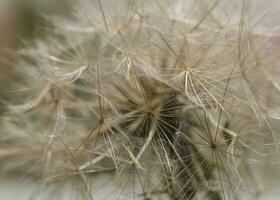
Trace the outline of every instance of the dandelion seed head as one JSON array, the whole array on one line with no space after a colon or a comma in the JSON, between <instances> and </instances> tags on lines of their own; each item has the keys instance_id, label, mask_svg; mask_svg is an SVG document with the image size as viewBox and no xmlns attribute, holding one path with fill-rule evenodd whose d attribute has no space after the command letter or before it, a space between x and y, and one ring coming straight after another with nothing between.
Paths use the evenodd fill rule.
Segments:
<instances>
[{"instance_id":1,"label":"dandelion seed head","mask_svg":"<svg viewBox=\"0 0 280 200\"><path fill-rule=\"evenodd\" d=\"M228 1L189 1L175 0L151 1L121 0L116 3L108 0L80 0L73 5L72 13L63 17L56 15L45 16L47 24L45 36L36 38L16 53L13 72L16 75L6 97L1 98L5 109L0 116L0 126L3 131L0 135L0 170L8 174L10 172L25 173L44 183L45 188L53 188L71 183L77 190L77 199L191 199L207 199L212 200L239 199L243 190L250 190L250 198L255 198L258 192L258 180L253 178L261 171L259 165L271 167L278 154L278 141L277 124L274 120L279 120L278 97L279 88L277 78L279 74L277 49L278 35L256 25L264 14L254 15L255 8L244 0L242 4ZM273 87L273 96L271 91L265 91Z\"/></svg>"}]
</instances>

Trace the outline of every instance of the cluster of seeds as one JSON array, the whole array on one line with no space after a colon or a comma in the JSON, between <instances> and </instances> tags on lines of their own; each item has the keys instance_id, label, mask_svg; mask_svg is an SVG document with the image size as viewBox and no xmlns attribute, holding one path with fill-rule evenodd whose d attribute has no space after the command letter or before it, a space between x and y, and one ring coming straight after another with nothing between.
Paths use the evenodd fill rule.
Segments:
<instances>
[{"instance_id":1,"label":"cluster of seeds","mask_svg":"<svg viewBox=\"0 0 280 200\"><path fill-rule=\"evenodd\" d=\"M221 1L197 2L178 0L149 1L121 0L114 2L107 0L81 0L73 5L73 14L67 18L52 16L46 17L51 24L44 37L37 40L18 52L14 72L19 78L9 89L9 100L3 99L4 108L1 115L0 152L0 170L6 173L11 172L23 173L43 182L44 187L56 187L71 182L78 191L78 199L171 199L178 200L201 199L217 200L228 199L238 199L245 189L253 196L259 192L253 185L258 185L254 180L255 173L250 161L267 162L265 155L272 151L276 151L276 138L273 126L263 106L264 101L257 92L263 92L263 88L255 89L254 82L259 73L270 69L264 69L265 64L257 61L262 55L261 49L253 48L254 41L259 41L260 36L248 29L250 17L244 4L240 7L233 4L227 11ZM237 19L229 18L227 14L233 8L239 10ZM267 79L267 86L273 85L273 81Z\"/></svg>"}]
</instances>

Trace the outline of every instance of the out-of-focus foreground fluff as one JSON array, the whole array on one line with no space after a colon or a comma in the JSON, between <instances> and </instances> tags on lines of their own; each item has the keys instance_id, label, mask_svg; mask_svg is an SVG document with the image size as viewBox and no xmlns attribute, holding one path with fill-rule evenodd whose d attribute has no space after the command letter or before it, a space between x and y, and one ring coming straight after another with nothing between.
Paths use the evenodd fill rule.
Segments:
<instances>
[{"instance_id":1,"label":"out-of-focus foreground fluff","mask_svg":"<svg viewBox=\"0 0 280 200\"><path fill-rule=\"evenodd\" d=\"M237 199L264 199L263 195L267 194L279 186L279 164L280 74L279 49L280 40L277 27L265 28L257 24L270 22L264 21L266 14L265 6L257 7L248 1L209 0L205 1L178 0L80 0L72 3L71 13L61 16L49 14L45 16L44 34L24 43L24 47L15 52L8 71L6 76L1 76L0 163L1 176L15 175L38 185L29 199L64 199L80 199L101 200L105 199L182 200L203 199L214 200Z\"/></svg>"}]
</instances>

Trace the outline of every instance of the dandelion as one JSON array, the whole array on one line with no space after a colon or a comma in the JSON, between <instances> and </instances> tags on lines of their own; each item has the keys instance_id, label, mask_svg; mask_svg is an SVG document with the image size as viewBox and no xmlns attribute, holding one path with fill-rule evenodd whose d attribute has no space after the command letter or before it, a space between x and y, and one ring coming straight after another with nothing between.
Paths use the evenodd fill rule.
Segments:
<instances>
[{"instance_id":1,"label":"dandelion","mask_svg":"<svg viewBox=\"0 0 280 200\"><path fill-rule=\"evenodd\" d=\"M44 192L52 192L56 198L67 194L67 189L75 187L73 199L174 199L179 200L200 199L219 200L243 198L246 192L252 198L257 198L261 191L258 175L260 166L272 167L277 162L278 144L277 126L273 120L278 120L279 113L277 107L278 92L271 99L264 91L262 84L272 85L278 91L275 71L278 63L275 55L265 58L261 48L275 33L268 36L256 31L250 21L253 17L244 0L240 8L234 3L219 1L151 1L121 0L117 2L102 0L91 1L81 0L73 4L73 13L62 17L52 15L45 17L51 28L46 30L46 36L36 38L33 44L27 44L16 53L16 60L13 64L15 73L21 77L8 92L10 101L1 99L6 109L1 115L0 154L0 169L7 174L16 172L26 174L40 184L41 190L33 196L44 196ZM233 6L239 16L229 16ZM261 76L263 83L258 83Z\"/></svg>"}]
</instances>

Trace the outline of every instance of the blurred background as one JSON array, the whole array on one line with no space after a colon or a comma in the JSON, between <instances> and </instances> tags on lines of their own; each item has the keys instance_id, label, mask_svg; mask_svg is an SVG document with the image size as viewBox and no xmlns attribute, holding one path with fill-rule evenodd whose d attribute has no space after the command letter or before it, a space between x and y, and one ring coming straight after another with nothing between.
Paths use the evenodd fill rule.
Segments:
<instances>
[{"instance_id":1,"label":"blurred background","mask_svg":"<svg viewBox=\"0 0 280 200\"><path fill-rule=\"evenodd\" d=\"M51 27L47 26L48 22L47 21L48 16L53 15L65 17L71 13L71 9L74 4L72 0L50 0L46 1L42 0L0 0L0 96L2 100L10 101L7 97L7 93L14 82L11 80L19 80L16 73L13 68L13 62L16 58L15 53L21 49L32 45L38 38L43 38L45 34ZM0 113L4 111L5 107L1 104L0 100Z\"/></svg>"},{"instance_id":2,"label":"blurred background","mask_svg":"<svg viewBox=\"0 0 280 200\"><path fill-rule=\"evenodd\" d=\"M15 52L27 46L32 45L36 39L43 37L46 31L46 16L53 14L61 16L68 15L73 4L71 0L0 0L0 100L0 133L1 131L1 115L5 110L5 106L3 106L3 101L12 101L9 97L8 92L11 87L15 84L15 80L19 80L13 66L13 61L16 60ZM31 181L31 182L22 177L17 175L6 177L0 172L0 200L25 200L31 198L31 194L36 193L34 190L38 190L35 183Z\"/></svg>"}]
</instances>

